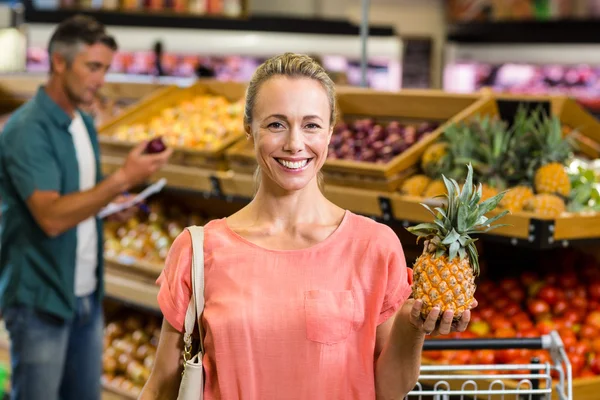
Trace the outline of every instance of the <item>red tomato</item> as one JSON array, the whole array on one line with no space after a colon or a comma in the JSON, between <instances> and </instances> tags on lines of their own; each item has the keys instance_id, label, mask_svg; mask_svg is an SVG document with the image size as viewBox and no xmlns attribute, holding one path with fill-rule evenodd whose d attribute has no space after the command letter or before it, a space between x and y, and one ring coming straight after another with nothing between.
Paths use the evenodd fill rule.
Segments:
<instances>
[{"instance_id":1,"label":"red tomato","mask_svg":"<svg viewBox=\"0 0 600 400\"><path fill-rule=\"evenodd\" d=\"M481 308L479 311L479 312L481 316L484 321L489 322L495 317L496 313L496 311L492 308L490 307L486 307L488 308Z\"/></svg>"},{"instance_id":2,"label":"red tomato","mask_svg":"<svg viewBox=\"0 0 600 400\"><path fill-rule=\"evenodd\" d=\"M587 310L588 302L586 298L585 297L575 296L571 301L571 307L572 307L579 310Z\"/></svg>"},{"instance_id":3,"label":"red tomato","mask_svg":"<svg viewBox=\"0 0 600 400\"><path fill-rule=\"evenodd\" d=\"M588 288L589 297L595 300L600 301L600 280L596 280L589 285Z\"/></svg>"},{"instance_id":4,"label":"red tomato","mask_svg":"<svg viewBox=\"0 0 600 400\"><path fill-rule=\"evenodd\" d=\"M599 337L600 337L600 333L599 329L591 325L583 325L579 333L580 337L586 339L593 339Z\"/></svg>"},{"instance_id":5,"label":"red tomato","mask_svg":"<svg viewBox=\"0 0 600 400\"><path fill-rule=\"evenodd\" d=\"M559 316L563 314L568 308L569 307L567 301L563 300L559 300L554 304L553 311L554 314Z\"/></svg>"},{"instance_id":6,"label":"red tomato","mask_svg":"<svg viewBox=\"0 0 600 400\"><path fill-rule=\"evenodd\" d=\"M520 353L518 349L505 349L503 350L499 350L496 355L496 360L497 362L502 364L506 364L510 362L518 357Z\"/></svg>"},{"instance_id":7,"label":"red tomato","mask_svg":"<svg viewBox=\"0 0 600 400\"><path fill-rule=\"evenodd\" d=\"M593 326L599 329L600 329L600 311L591 311L587 316L585 322L586 320L586 324Z\"/></svg>"},{"instance_id":8,"label":"red tomato","mask_svg":"<svg viewBox=\"0 0 600 400\"><path fill-rule=\"evenodd\" d=\"M578 285L579 281L578 277L577 276L574 272L567 272L563 274L562 275L562 276L557 278L557 280L558 284L562 286L564 288L574 288Z\"/></svg>"},{"instance_id":9,"label":"red tomato","mask_svg":"<svg viewBox=\"0 0 600 400\"><path fill-rule=\"evenodd\" d=\"M518 331L522 331L530 329L532 329L534 326L533 322L531 320L527 319L528 320L521 320L515 321L515 326L517 330Z\"/></svg>"},{"instance_id":10,"label":"red tomato","mask_svg":"<svg viewBox=\"0 0 600 400\"><path fill-rule=\"evenodd\" d=\"M478 364L487 364L485 365L493 364L495 360L495 352L492 350L478 350L480 351L476 351L475 358L475 363Z\"/></svg>"},{"instance_id":11,"label":"red tomato","mask_svg":"<svg viewBox=\"0 0 600 400\"><path fill-rule=\"evenodd\" d=\"M536 317L542 316L550 313L550 309L549 304L542 300L530 300L528 303L528 309L530 313Z\"/></svg>"},{"instance_id":12,"label":"red tomato","mask_svg":"<svg viewBox=\"0 0 600 400\"><path fill-rule=\"evenodd\" d=\"M561 337L562 340L564 345L565 349L570 349L576 345L577 344L577 340L575 336L573 335L574 336L568 335L570 336Z\"/></svg>"},{"instance_id":13,"label":"red tomato","mask_svg":"<svg viewBox=\"0 0 600 400\"><path fill-rule=\"evenodd\" d=\"M504 297L499 297L494 303L494 305L497 310L502 312L508 305L510 302L510 300L508 298Z\"/></svg>"},{"instance_id":14,"label":"red tomato","mask_svg":"<svg viewBox=\"0 0 600 400\"><path fill-rule=\"evenodd\" d=\"M572 353L568 353L567 355L570 362L571 362L573 375L575 377L577 377L585 365L585 359L583 355Z\"/></svg>"},{"instance_id":15,"label":"red tomato","mask_svg":"<svg viewBox=\"0 0 600 400\"><path fill-rule=\"evenodd\" d=\"M526 295L525 290L521 287L514 287L507 291L506 294L509 299L515 302L520 303L525 299Z\"/></svg>"},{"instance_id":16,"label":"red tomato","mask_svg":"<svg viewBox=\"0 0 600 400\"><path fill-rule=\"evenodd\" d=\"M539 333L544 334L548 334L556 328L556 327L553 321L545 319L546 320L540 320L536 325L536 327Z\"/></svg>"},{"instance_id":17,"label":"red tomato","mask_svg":"<svg viewBox=\"0 0 600 400\"><path fill-rule=\"evenodd\" d=\"M522 286L521 285L521 284L517 279L513 278L506 278L502 280L501 281L499 286L506 292L513 288Z\"/></svg>"},{"instance_id":18,"label":"red tomato","mask_svg":"<svg viewBox=\"0 0 600 400\"><path fill-rule=\"evenodd\" d=\"M590 370L596 374L600 375L600 354L596 352L591 358L589 364Z\"/></svg>"},{"instance_id":19,"label":"red tomato","mask_svg":"<svg viewBox=\"0 0 600 400\"><path fill-rule=\"evenodd\" d=\"M579 376L580 379L591 378L595 378L596 376L596 374L590 369L592 368L584 368L581 372Z\"/></svg>"},{"instance_id":20,"label":"red tomato","mask_svg":"<svg viewBox=\"0 0 600 400\"><path fill-rule=\"evenodd\" d=\"M534 272L530 271L526 271L521 274L521 281L525 286L529 286L531 285L539 279L537 274Z\"/></svg>"},{"instance_id":21,"label":"red tomato","mask_svg":"<svg viewBox=\"0 0 600 400\"><path fill-rule=\"evenodd\" d=\"M499 338L512 338L517 337L517 333L514 329L510 328L506 328L502 329L499 329L495 331L493 336Z\"/></svg>"},{"instance_id":22,"label":"red tomato","mask_svg":"<svg viewBox=\"0 0 600 400\"><path fill-rule=\"evenodd\" d=\"M544 301L551 306L555 305L559 299L559 290L552 286L547 285L543 287L542 287L538 293L537 296L539 299Z\"/></svg>"},{"instance_id":23,"label":"red tomato","mask_svg":"<svg viewBox=\"0 0 600 400\"><path fill-rule=\"evenodd\" d=\"M572 309L568 309L564 314L563 317L565 320L569 320L575 323L579 322L582 318L581 311Z\"/></svg>"},{"instance_id":24,"label":"red tomato","mask_svg":"<svg viewBox=\"0 0 600 400\"><path fill-rule=\"evenodd\" d=\"M503 310L502 310L507 317L511 318L518 314L520 311L521 313L521 307L517 304L513 302L509 302Z\"/></svg>"},{"instance_id":25,"label":"red tomato","mask_svg":"<svg viewBox=\"0 0 600 400\"><path fill-rule=\"evenodd\" d=\"M505 318L501 317L496 317L496 318L492 320L491 325L493 330L495 331L501 329L508 329L513 327L513 325L511 321Z\"/></svg>"}]
</instances>

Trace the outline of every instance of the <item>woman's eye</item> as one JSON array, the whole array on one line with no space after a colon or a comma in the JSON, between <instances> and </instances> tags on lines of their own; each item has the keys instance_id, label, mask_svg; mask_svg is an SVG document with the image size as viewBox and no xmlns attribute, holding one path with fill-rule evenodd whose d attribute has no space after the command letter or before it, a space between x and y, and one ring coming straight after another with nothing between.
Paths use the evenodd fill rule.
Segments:
<instances>
[{"instance_id":1,"label":"woman's eye","mask_svg":"<svg viewBox=\"0 0 600 400\"><path fill-rule=\"evenodd\" d=\"M282 129L284 127L281 123L277 122L273 122L268 125L268 128L278 129Z\"/></svg>"},{"instance_id":2,"label":"woman's eye","mask_svg":"<svg viewBox=\"0 0 600 400\"><path fill-rule=\"evenodd\" d=\"M312 130L318 129L321 127L317 124L313 123L310 123L306 125L306 127L307 129Z\"/></svg>"}]
</instances>

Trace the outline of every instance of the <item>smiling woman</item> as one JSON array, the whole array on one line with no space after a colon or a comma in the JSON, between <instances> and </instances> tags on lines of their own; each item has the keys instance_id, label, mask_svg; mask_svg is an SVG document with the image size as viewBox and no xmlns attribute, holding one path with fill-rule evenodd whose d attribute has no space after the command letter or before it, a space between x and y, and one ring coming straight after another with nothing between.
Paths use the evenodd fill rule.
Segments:
<instances>
[{"instance_id":1,"label":"smiling woman","mask_svg":"<svg viewBox=\"0 0 600 400\"><path fill-rule=\"evenodd\" d=\"M401 398L413 388L418 376L421 350L425 332L450 333L452 316L444 314L442 322L435 328L441 310L435 308L424 322L420 317L421 303L407 299L411 293L411 278L398 237L389 227L345 210L330 202L319 188L319 173L325 161L336 115L334 85L321 66L307 56L287 53L268 60L257 69L247 91L245 113L245 131L255 150L260 180L256 194L248 205L229 217L209 222L204 228L204 250L205 304L200 323L204 348L202 359L205 375L204 395L212 399L340 399L363 400ZM185 231L174 241L159 280L160 288L158 301L165 318L153 370L140 398L145 400L177 397L187 307L191 297L192 237ZM465 330L470 315L467 310L456 329Z\"/></svg>"},{"instance_id":2,"label":"smiling woman","mask_svg":"<svg viewBox=\"0 0 600 400\"><path fill-rule=\"evenodd\" d=\"M276 133L279 140L289 140L293 121L288 120L287 113L281 113L265 116L263 110L270 109L271 104L279 104L283 112L283 107L293 108L292 102L314 105L314 113L301 116L303 126L300 130L322 139L326 137L328 145L331 135L331 131L337 115L334 84L326 72L318 63L308 56L286 53L281 56L270 59L255 74L249 84L246 96L246 103L244 121L248 139L254 141L257 157L259 164L255 172L256 190L260 185L263 174L268 171L262 163L256 138L267 128L269 132ZM278 162L285 167L288 172L303 172L313 159L309 157L297 157L286 156L277 158ZM326 157L320 160L319 168L312 166L316 171L316 181L319 188L323 189L323 176L320 170ZM268 126L254 125L256 115L258 119L263 118L263 123L268 121ZM274 95L282 94L281 98L274 98ZM304 98L300 95L308 96L313 98ZM258 97L259 89L262 95ZM286 139L284 132L288 135Z\"/></svg>"}]
</instances>

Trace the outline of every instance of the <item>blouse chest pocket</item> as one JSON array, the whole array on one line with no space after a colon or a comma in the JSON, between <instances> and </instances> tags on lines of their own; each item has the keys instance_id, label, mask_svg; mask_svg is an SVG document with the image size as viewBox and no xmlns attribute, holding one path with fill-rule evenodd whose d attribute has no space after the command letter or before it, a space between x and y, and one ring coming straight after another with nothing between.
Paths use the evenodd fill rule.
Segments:
<instances>
[{"instance_id":1,"label":"blouse chest pocket","mask_svg":"<svg viewBox=\"0 0 600 400\"><path fill-rule=\"evenodd\" d=\"M353 329L354 321L355 299L352 291L348 290L344 291L311 290L305 292L306 333L309 340L325 344L334 344L339 343L347 339Z\"/></svg>"}]
</instances>

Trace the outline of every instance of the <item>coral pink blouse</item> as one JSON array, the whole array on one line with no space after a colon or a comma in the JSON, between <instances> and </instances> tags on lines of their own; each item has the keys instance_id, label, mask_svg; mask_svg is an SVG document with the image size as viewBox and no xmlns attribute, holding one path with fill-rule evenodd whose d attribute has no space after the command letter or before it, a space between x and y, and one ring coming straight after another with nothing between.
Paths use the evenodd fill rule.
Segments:
<instances>
[{"instance_id":1,"label":"coral pink blouse","mask_svg":"<svg viewBox=\"0 0 600 400\"><path fill-rule=\"evenodd\" d=\"M205 399L316 400L350 399L359 400L375 400L374 353L377 326L394 314L411 293L412 271L407 268L403 250L396 234L387 226L347 211L339 227L324 241L307 249L278 251L262 248L244 239L229 228L225 219L214 220L205 225L205 309L202 321L205 332ZM157 282L160 286L158 300L164 316L175 329L183 331L184 318L191 294L191 268L192 250L190 235L185 230L174 242L167 258L165 268Z\"/></svg>"}]
</instances>

